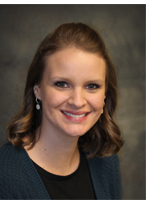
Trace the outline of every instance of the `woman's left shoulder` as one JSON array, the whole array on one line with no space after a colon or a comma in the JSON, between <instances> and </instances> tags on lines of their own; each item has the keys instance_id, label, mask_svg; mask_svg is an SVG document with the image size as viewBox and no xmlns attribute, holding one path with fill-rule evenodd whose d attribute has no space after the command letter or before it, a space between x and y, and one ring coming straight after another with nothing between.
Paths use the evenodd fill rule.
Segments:
<instances>
[{"instance_id":1,"label":"woman's left shoulder","mask_svg":"<svg viewBox=\"0 0 150 200\"><path fill-rule=\"evenodd\" d=\"M97 176L98 175L102 176L101 175L103 174L104 176L104 174L109 177L115 178L115 176L119 178L120 178L120 165L119 158L117 154L114 155L105 157L101 157L99 158L97 157L92 159L88 159L88 161L89 167L91 172Z\"/></svg>"},{"instance_id":2,"label":"woman's left shoulder","mask_svg":"<svg viewBox=\"0 0 150 200\"><path fill-rule=\"evenodd\" d=\"M104 197L101 199L121 199L122 193L122 187L120 169L119 158L117 154L114 155L106 157L102 157L98 158L98 157L90 159L88 159L89 168L93 184L97 193L97 197L101 197L101 195ZM100 189L101 187L102 189L102 190ZM104 189L105 187L105 191Z\"/></svg>"},{"instance_id":3,"label":"woman's left shoulder","mask_svg":"<svg viewBox=\"0 0 150 200\"><path fill-rule=\"evenodd\" d=\"M90 159L88 159L88 162L94 165L95 165L106 166L104 167L108 166L109 168L109 166L113 167L111 166L115 166L119 165L119 159L118 154L115 154L115 155L103 157L97 157Z\"/></svg>"},{"instance_id":4,"label":"woman's left shoulder","mask_svg":"<svg viewBox=\"0 0 150 200\"><path fill-rule=\"evenodd\" d=\"M108 164L112 166L120 165L119 164L120 160L119 162L119 158L118 154L115 154L111 156L101 157L103 158L98 158L99 160L99 162L103 162L104 164Z\"/></svg>"}]
</instances>

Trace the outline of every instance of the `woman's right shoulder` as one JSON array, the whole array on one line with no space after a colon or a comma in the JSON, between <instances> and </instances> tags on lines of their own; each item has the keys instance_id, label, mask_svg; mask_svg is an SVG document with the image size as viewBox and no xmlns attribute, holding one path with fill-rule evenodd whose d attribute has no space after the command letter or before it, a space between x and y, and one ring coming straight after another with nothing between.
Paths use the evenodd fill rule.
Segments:
<instances>
[{"instance_id":1,"label":"woman's right shoulder","mask_svg":"<svg viewBox=\"0 0 150 200\"><path fill-rule=\"evenodd\" d=\"M25 150L23 149L19 149L11 144L12 143L7 143L1 147L0 150L0 169L8 169L8 168L13 166L11 165L15 165L22 157L26 157L25 152Z\"/></svg>"},{"instance_id":2,"label":"woman's right shoulder","mask_svg":"<svg viewBox=\"0 0 150 200\"><path fill-rule=\"evenodd\" d=\"M7 149L13 148L13 145L10 143L9 142L5 143L1 148L0 146L0 153Z\"/></svg>"},{"instance_id":3,"label":"woman's right shoulder","mask_svg":"<svg viewBox=\"0 0 150 200\"><path fill-rule=\"evenodd\" d=\"M1 157L1 156L5 156L7 154L11 152L15 152L15 148L11 143L8 143L4 144L0 149L0 159Z\"/></svg>"},{"instance_id":4,"label":"woman's right shoulder","mask_svg":"<svg viewBox=\"0 0 150 200\"><path fill-rule=\"evenodd\" d=\"M0 199L31 199L31 197L35 199L39 199L37 198L43 199L41 197L43 194L43 186L39 176L31 160L26 152L24 148L19 149L8 142L7 144L0 148Z\"/></svg>"},{"instance_id":5,"label":"woman's right shoulder","mask_svg":"<svg viewBox=\"0 0 150 200\"><path fill-rule=\"evenodd\" d=\"M30 169L31 167L29 166L32 166L29 158L24 148L19 149L11 144L12 143L6 143L5 145L0 148L0 185L5 185L5 183L13 183L14 180L18 180L15 182L17 182L24 176L28 176L26 168Z\"/></svg>"},{"instance_id":6,"label":"woman's right shoulder","mask_svg":"<svg viewBox=\"0 0 150 200\"><path fill-rule=\"evenodd\" d=\"M0 150L0 167L4 166L8 164L14 159L15 159L16 155L16 150L14 146L10 143L7 143L1 147Z\"/></svg>"},{"instance_id":7,"label":"woman's right shoulder","mask_svg":"<svg viewBox=\"0 0 150 200\"><path fill-rule=\"evenodd\" d=\"M7 143L5 144L1 147L0 148L0 156L1 156L7 152L11 151L13 149L13 145L11 143Z\"/></svg>"}]
</instances>

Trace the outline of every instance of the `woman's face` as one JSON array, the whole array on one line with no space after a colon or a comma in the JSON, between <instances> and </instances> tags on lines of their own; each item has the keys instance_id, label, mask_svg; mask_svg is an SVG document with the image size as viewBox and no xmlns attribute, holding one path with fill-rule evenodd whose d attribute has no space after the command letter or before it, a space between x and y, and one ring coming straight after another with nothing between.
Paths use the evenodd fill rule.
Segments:
<instances>
[{"instance_id":1,"label":"woman's face","mask_svg":"<svg viewBox=\"0 0 150 200\"><path fill-rule=\"evenodd\" d=\"M105 96L105 87L106 65L104 59L94 53L90 53L85 51L74 48L69 48L56 52L48 57L46 61L46 67L44 72L42 81L39 85L35 85L34 89L36 97L42 101L42 124L48 132L55 134L55 133L64 134L73 137L78 137L84 134L96 123L100 116L103 109L104 102Z\"/></svg>"}]
</instances>

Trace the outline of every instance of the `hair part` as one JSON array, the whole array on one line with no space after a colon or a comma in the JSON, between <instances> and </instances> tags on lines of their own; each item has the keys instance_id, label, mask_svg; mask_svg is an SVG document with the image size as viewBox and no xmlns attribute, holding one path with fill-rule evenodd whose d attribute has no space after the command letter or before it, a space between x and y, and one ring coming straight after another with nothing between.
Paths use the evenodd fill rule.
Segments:
<instances>
[{"instance_id":1,"label":"hair part","mask_svg":"<svg viewBox=\"0 0 150 200\"><path fill-rule=\"evenodd\" d=\"M36 132L42 121L42 104L40 110L36 110L35 96L33 91L33 87L41 82L46 63L47 57L56 52L69 47L75 48L92 53L99 54L105 60L106 64L106 79L105 83L106 87L106 95L104 111L100 118L96 123L87 133L80 137L78 143L79 147L82 147L85 152L89 152L89 157L103 156L107 156L115 154L119 151L123 144L123 140L119 128L113 119L113 115L115 111L117 102L117 81L114 66L108 54L104 43L102 38L95 30L84 24L80 23L69 23L65 24L62 24L46 37L39 46L33 60L31 64L28 72L24 94L23 103L21 108L18 114L13 118L11 122L8 126L6 130L6 136L9 141L15 146L21 148L28 144L32 144L30 148L33 148L36 142ZM28 141L24 142L23 138L28 136Z\"/></svg>"}]
</instances>

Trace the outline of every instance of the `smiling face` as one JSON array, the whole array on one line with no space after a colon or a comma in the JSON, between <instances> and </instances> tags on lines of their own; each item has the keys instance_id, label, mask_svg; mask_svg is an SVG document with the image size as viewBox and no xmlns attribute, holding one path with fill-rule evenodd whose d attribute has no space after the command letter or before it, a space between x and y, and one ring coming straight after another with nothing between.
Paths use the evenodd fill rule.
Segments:
<instances>
[{"instance_id":1,"label":"smiling face","mask_svg":"<svg viewBox=\"0 0 150 200\"><path fill-rule=\"evenodd\" d=\"M63 50L56 52L48 57L46 61L46 66L45 70L43 74L43 78L40 84L34 86L34 90L36 97L42 101L42 126L44 126L46 131L53 134L64 134L73 137L78 137L84 134L96 123L100 116L102 112L104 104L105 94L105 87L106 65L104 59L97 54L93 53L86 52L75 48L68 48Z\"/></svg>"}]
</instances>

